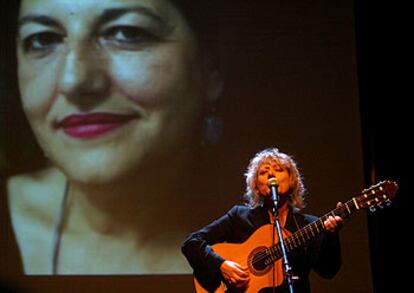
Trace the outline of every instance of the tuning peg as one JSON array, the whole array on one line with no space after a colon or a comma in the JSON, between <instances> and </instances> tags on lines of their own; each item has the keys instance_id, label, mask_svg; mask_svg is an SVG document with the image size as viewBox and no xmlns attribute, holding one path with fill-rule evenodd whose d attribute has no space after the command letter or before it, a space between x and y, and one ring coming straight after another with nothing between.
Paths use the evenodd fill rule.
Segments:
<instances>
[{"instance_id":1,"label":"tuning peg","mask_svg":"<svg viewBox=\"0 0 414 293\"><path fill-rule=\"evenodd\" d=\"M383 209L385 207L381 204L377 204L377 206L381 209Z\"/></svg>"},{"instance_id":2,"label":"tuning peg","mask_svg":"<svg viewBox=\"0 0 414 293\"><path fill-rule=\"evenodd\" d=\"M385 202L386 206L390 206L392 204L391 200L388 200Z\"/></svg>"},{"instance_id":3,"label":"tuning peg","mask_svg":"<svg viewBox=\"0 0 414 293\"><path fill-rule=\"evenodd\" d=\"M372 205L369 209L370 212L375 212L376 210L377 209L373 206Z\"/></svg>"}]
</instances>

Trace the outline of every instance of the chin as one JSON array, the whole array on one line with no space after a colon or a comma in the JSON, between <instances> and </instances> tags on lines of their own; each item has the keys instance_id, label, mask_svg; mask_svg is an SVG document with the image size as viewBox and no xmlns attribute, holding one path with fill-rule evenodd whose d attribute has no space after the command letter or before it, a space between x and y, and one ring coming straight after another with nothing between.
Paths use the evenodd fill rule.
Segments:
<instances>
[{"instance_id":1,"label":"chin","mask_svg":"<svg viewBox=\"0 0 414 293\"><path fill-rule=\"evenodd\" d=\"M106 157L106 158L98 160L94 160L90 158L83 158L74 159L57 163L57 166L72 180L86 184L90 184L94 185L99 184L107 184L120 181L126 178L132 174L134 169L131 165L131 161L127 162L123 162L115 158Z\"/></svg>"},{"instance_id":2,"label":"chin","mask_svg":"<svg viewBox=\"0 0 414 293\"><path fill-rule=\"evenodd\" d=\"M106 167L104 168L96 169L78 170L78 172L72 172L70 171L66 172L69 178L76 181L84 184L99 185L103 185L113 183L122 180L123 177L125 177L124 172L120 172L111 168Z\"/></svg>"}]
</instances>

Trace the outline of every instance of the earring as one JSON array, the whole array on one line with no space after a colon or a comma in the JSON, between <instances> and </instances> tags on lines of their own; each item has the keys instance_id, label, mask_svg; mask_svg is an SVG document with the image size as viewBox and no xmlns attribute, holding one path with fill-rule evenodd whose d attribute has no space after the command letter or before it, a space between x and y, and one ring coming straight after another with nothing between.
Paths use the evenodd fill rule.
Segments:
<instances>
[{"instance_id":1,"label":"earring","mask_svg":"<svg viewBox=\"0 0 414 293\"><path fill-rule=\"evenodd\" d=\"M215 115L212 110L211 113L207 114L204 118L203 125L204 123L203 144L203 145L207 146L211 146L215 145L219 142L222 135L223 123L222 118Z\"/></svg>"}]
</instances>

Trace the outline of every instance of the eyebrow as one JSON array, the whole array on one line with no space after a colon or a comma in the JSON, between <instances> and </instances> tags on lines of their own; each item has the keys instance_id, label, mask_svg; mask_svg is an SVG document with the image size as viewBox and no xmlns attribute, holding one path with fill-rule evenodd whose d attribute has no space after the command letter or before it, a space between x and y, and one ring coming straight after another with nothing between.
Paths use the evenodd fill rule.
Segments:
<instances>
[{"instance_id":1,"label":"eyebrow","mask_svg":"<svg viewBox=\"0 0 414 293\"><path fill-rule=\"evenodd\" d=\"M127 7L113 8L105 9L101 15L99 15L96 24L101 24L110 21L119 17L125 14L133 12L145 15L151 18L157 22L162 25L166 24L164 20L156 13L152 10L146 7L140 6L129 6ZM62 25L57 20L52 17L45 15L30 14L20 18L18 21L18 28L19 28L26 24L31 22L53 27L62 28Z\"/></svg>"},{"instance_id":2,"label":"eyebrow","mask_svg":"<svg viewBox=\"0 0 414 293\"><path fill-rule=\"evenodd\" d=\"M270 163L264 162L266 163L261 164L259 169L262 169L267 168L265 169L272 168L279 168L283 169L284 168L283 165L281 165L275 162Z\"/></svg>"},{"instance_id":3,"label":"eyebrow","mask_svg":"<svg viewBox=\"0 0 414 293\"><path fill-rule=\"evenodd\" d=\"M58 21L50 16L30 14L23 17L18 20L18 28L19 28L28 23L34 22L32 23L38 23L43 25L56 27L60 28L62 27Z\"/></svg>"},{"instance_id":4,"label":"eyebrow","mask_svg":"<svg viewBox=\"0 0 414 293\"><path fill-rule=\"evenodd\" d=\"M159 23L163 25L165 25L165 21L156 13L151 9L146 7L140 6L129 6L127 7L113 8L105 9L104 11L99 17L97 22L100 23L104 23L117 18L125 14L133 12L145 15L151 18Z\"/></svg>"}]
</instances>

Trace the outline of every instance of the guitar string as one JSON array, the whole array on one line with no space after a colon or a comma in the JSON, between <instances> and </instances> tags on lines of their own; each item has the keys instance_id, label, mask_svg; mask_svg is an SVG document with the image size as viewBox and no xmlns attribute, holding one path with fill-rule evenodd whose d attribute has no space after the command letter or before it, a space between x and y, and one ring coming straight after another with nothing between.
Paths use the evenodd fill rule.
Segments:
<instances>
[{"instance_id":1,"label":"guitar string","mask_svg":"<svg viewBox=\"0 0 414 293\"><path fill-rule=\"evenodd\" d=\"M301 245L312 239L316 235L309 236L309 233L304 234L305 231L309 232L309 230L312 230L311 226L316 224L324 217L322 217L314 222L313 222L304 227L285 239L284 240L287 244L288 249L292 250L299 247ZM273 259L273 256L276 256L276 260L280 259L280 256L278 254L280 251L280 241L274 245L263 250L256 254L258 257L254 257L252 263L257 264L264 261L269 258ZM299 241L299 245L295 244ZM301 241L300 236L303 236ZM296 239L296 242L292 239ZM291 245L293 241L294 245ZM270 252L266 251L270 250Z\"/></svg>"},{"instance_id":2,"label":"guitar string","mask_svg":"<svg viewBox=\"0 0 414 293\"><path fill-rule=\"evenodd\" d=\"M287 243L287 247L290 251L298 247L307 241L311 240L311 239L316 236L312 233L312 237L310 237L308 233L306 233L307 237L304 236L303 231L311 230L312 229L306 226L285 239L283 240ZM257 253L252 262L253 264L257 264L264 261L269 258L273 259L275 255L276 257L275 261L279 259L280 255L277 254L280 253L280 242L279 242L274 245L263 250ZM299 235L302 235L302 240L301 240ZM293 240L296 239L296 242ZM299 245L297 244L299 241Z\"/></svg>"},{"instance_id":3,"label":"guitar string","mask_svg":"<svg viewBox=\"0 0 414 293\"><path fill-rule=\"evenodd\" d=\"M276 257L275 261L279 259L281 257L276 254L280 252L280 242L279 242L274 245L265 249L264 249L256 254L256 258L255 256L252 261L253 264L257 264L264 261L270 257L272 260L274 255ZM299 237L295 235L301 234L301 230L307 229L308 226L306 226L304 227L285 239L284 240L288 243L288 248L291 250L298 247L298 245L294 246L292 246L292 239L295 238L300 242L301 241ZM303 235L302 233L303 243L304 242L311 239L309 236L306 240ZM293 241L293 243L297 243L295 242ZM302 243L298 244L301 245ZM291 248L289 248L290 245Z\"/></svg>"},{"instance_id":4,"label":"guitar string","mask_svg":"<svg viewBox=\"0 0 414 293\"><path fill-rule=\"evenodd\" d=\"M278 246L279 243L276 244L268 248L264 249L264 256L263 257L259 257L259 259L262 259L269 258L273 261L272 253L270 256L269 256L266 251L271 250L275 247L280 250L280 248ZM295 214L292 214L293 219L295 223L296 229L298 232L301 229L300 226L297 221ZM281 257L277 257L274 261L278 260ZM291 237L289 237L285 240L287 240ZM266 262L265 261L265 264L268 265L270 264L266 264ZM296 234L295 232L292 236L295 234ZM263 251L259 252L259 253L263 252Z\"/></svg>"},{"instance_id":5,"label":"guitar string","mask_svg":"<svg viewBox=\"0 0 414 293\"><path fill-rule=\"evenodd\" d=\"M288 242L288 249L290 244L292 249L296 248L301 245L307 241L311 240L315 236L311 227L315 224L317 228L318 221L323 227L323 222L324 218L331 214L344 209L342 208L337 208L328 213L317 220L313 222L298 230L290 236L284 240ZM270 257L272 259L275 254L279 252L280 248L280 241L274 245L263 250L257 253L257 257L253 257L252 264L257 264L264 261ZM343 205L348 206L352 201L350 200ZM297 243L293 240L296 239L299 243L299 245L295 245ZM274 250L275 252L271 252L267 252L267 250ZM310 232L313 236L308 236ZM302 236L303 241L301 241L300 236ZM294 245L293 247L291 242L293 241ZM276 258L276 260L280 258L280 256Z\"/></svg>"},{"instance_id":6,"label":"guitar string","mask_svg":"<svg viewBox=\"0 0 414 293\"><path fill-rule=\"evenodd\" d=\"M299 246L315 237L312 228L313 225L317 226L319 222L324 230L323 221L330 215L336 215L336 212L341 212L341 214L346 214L347 211L349 213L345 216L348 216L355 212L350 209L350 205L354 203L352 199L347 202L341 207L336 208L330 212L322 216L317 220L311 223L300 229L290 236L285 239L285 241L289 242L292 248L292 243L290 243L292 240L294 245L293 248L297 248L298 246L294 240L295 238L299 242ZM276 254L280 248L279 246L280 242L276 244L271 246L256 254L256 255L261 254L258 256L253 258L252 264L256 264L265 260L269 258L273 259L273 254L275 253L270 252L270 256L267 250L275 250ZM361 193L367 193L374 188L369 188ZM300 237L301 235L304 243L301 243ZM309 236L309 231L312 235L312 237ZM316 233L317 236L320 233ZM281 258L279 256L277 259ZM306 234L307 240L305 237Z\"/></svg>"}]
</instances>

